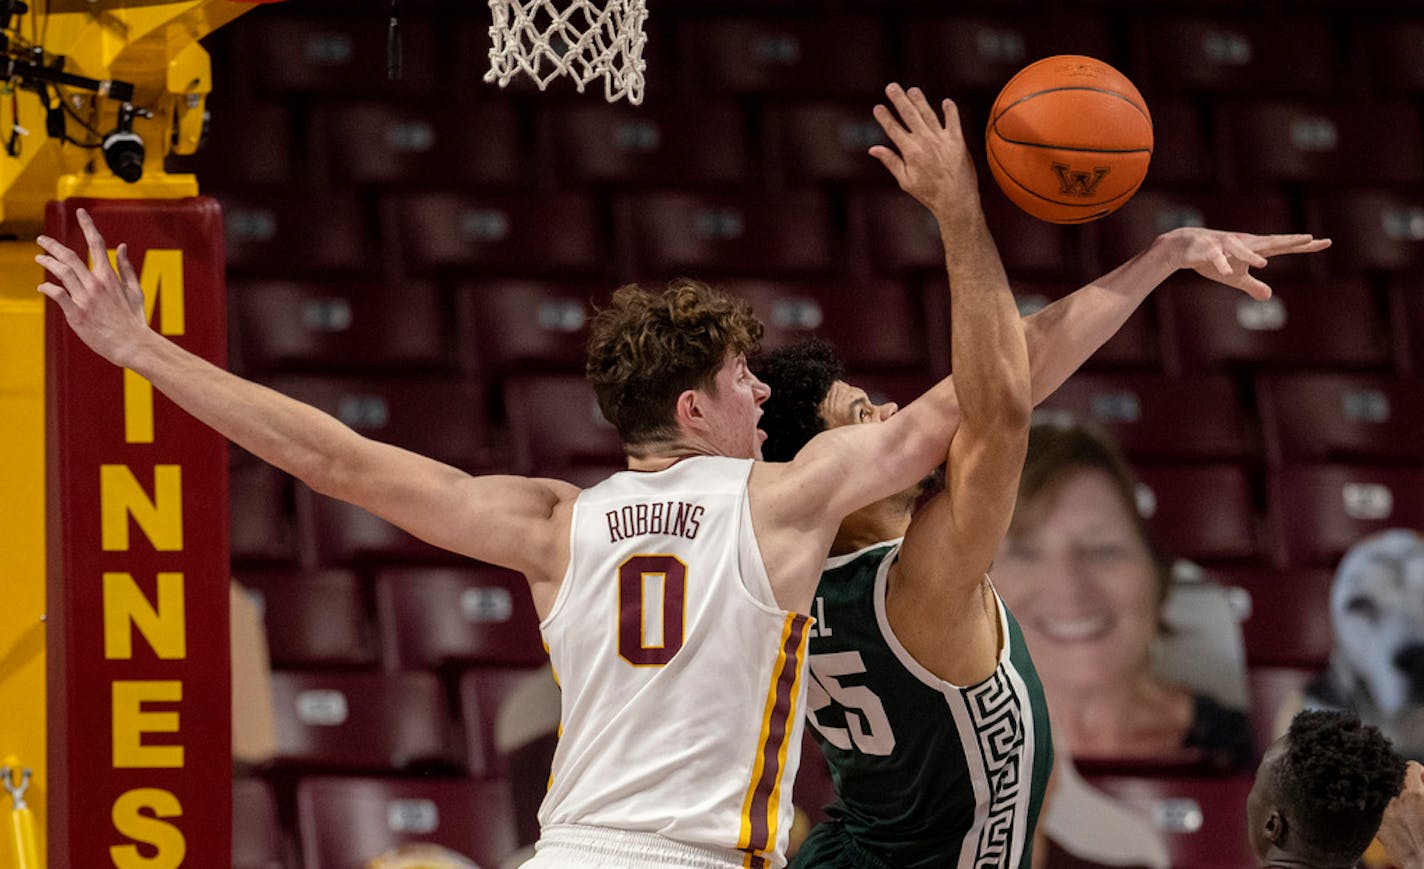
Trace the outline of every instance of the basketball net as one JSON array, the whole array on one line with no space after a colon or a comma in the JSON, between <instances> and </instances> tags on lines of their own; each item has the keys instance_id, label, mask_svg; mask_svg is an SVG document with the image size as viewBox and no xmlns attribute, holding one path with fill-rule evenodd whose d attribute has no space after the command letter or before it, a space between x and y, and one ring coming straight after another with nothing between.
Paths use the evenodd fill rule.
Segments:
<instances>
[{"instance_id":1,"label":"basketball net","mask_svg":"<svg viewBox=\"0 0 1424 869\"><path fill-rule=\"evenodd\" d=\"M505 86L521 71L533 79L542 91L556 77L569 76L581 93L588 83L602 76L607 101L625 98L634 105L642 103L645 65L642 55L646 39L643 28L647 13L645 0L488 0L492 13L490 67L483 80Z\"/></svg>"}]
</instances>

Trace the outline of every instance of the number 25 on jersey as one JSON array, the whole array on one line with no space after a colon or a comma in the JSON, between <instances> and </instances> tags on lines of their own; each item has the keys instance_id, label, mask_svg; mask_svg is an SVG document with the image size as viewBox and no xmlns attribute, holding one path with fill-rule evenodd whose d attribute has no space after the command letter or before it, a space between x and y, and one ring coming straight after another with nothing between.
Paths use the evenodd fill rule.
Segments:
<instances>
[{"instance_id":1,"label":"number 25 on jersey","mask_svg":"<svg viewBox=\"0 0 1424 869\"><path fill-rule=\"evenodd\" d=\"M866 669L859 651L845 651L812 655L809 660L812 679L808 687L808 702L811 722L827 741L838 748L848 751L853 748L863 754L887 756L894 751L895 739L880 699L865 685L841 685L840 677L865 673ZM841 712L846 726L838 727L822 722L817 713L834 708Z\"/></svg>"}]
</instances>

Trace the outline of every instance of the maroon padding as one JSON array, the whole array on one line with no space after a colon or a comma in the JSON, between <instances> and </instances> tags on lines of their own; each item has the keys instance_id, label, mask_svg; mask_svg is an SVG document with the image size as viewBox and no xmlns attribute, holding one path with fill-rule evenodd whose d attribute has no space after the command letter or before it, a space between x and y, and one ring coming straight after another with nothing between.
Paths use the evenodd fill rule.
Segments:
<instances>
[{"instance_id":1,"label":"maroon padding","mask_svg":"<svg viewBox=\"0 0 1424 869\"><path fill-rule=\"evenodd\" d=\"M430 843L450 849L485 867L498 866L517 846L508 785L502 781L481 782L455 779L313 778L302 779L297 788L298 820L305 869L352 869L387 851L409 843Z\"/></svg>"},{"instance_id":2,"label":"maroon padding","mask_svg":"<svg viewBox=\"0 0 1424 869\"><path fill-rule=\"evenodd\" d=\"M280 764L336 770L380 771L449 764L452 759L450 725L441 684L431 673L323 672L277 671L271 676L277 739L277 760Z\"/></svg>"},{"instance_id":3,"label":"maroon padding","mask_svg":"<svg viewBox=\"0 0 1424 869\"><path fill-rule=\"evenodd\" d=\"M470 568L401 567L382 570L376 579L376 603L383 653L388 667L403 670L434 668L454 664L533 666L547 662L527 581L518 573L489 565Z\"/></svg>"}]
</instances>

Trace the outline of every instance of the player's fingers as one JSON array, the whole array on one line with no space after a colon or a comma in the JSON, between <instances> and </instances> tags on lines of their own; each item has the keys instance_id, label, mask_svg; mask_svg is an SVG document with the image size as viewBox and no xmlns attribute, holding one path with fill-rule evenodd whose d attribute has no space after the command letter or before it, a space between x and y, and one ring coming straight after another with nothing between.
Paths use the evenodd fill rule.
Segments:
<instances>
[{"instance_id":1,"label":"player's fingers","mask_svg":"<svg viewBox=\"0 0 1424 869\"><path fill-rule=\"evenodd\" d=\"M877 104L872 111L873 115L895 147L903 151L910 135L891 110L882 104Z\"/></svg>"},{"instance_id":2,"label":"player's fingers","mask_svg":"<svg viewBox=\"0 0 1424 869\"><path fill-rule=\"evenodd\" d=\"M903 188L906 182L904 164L903 160L890 148L880 145L869 148L869 154L881 162L893 176L897 182Z\"/></svg>"},{"instance_id":3,"label":"player's fingers","mask_svg":"<svg viewBox=\"0 0 1424 869\"><path fill-rule=\"evenodd\" d=\"M67 315L73 308L74 302L65 288L47 281L40 284L37 288L39 292L53 300L60 305Z\"/></svg>"},{"instance_id":4,"label":"player's fingers","mask_svg":"<svg viewBox=\"0 0 1424 869\"><path fill-rule=\"evenodd\" d=\"M1269 299L1272 294L1271 288L1253 275L1246 273L1235 284L1255 300L1262 301Z\"/></svg>"},{"instance_id":5,"label":"player's fingers","mask_svg":"<svg viewBox=\"0 0 1424 869\"><path fill-rule=\"evenodd\" d=\"M1282 234L1260 235L1239 234L1235 236L1253 250L1267 257L1281 253L1288 252L1309 244L1314 238L1311 234L1301 233L1297 234Z\"/></svg>"},{"instance_id":6,"label":"player's fingers","mask_svg":"<svg viewBox=\"0 0 1424 869\"><path fill-rule=\"evenodd\" d=\"M911 87L907 93L911 104L917 115L927 128L932 130L940 128L940 119L933 108L929 103L923 91L918 87Z\"/></svg>"},{"instance_id":7,"label":"player's fingers","mask_svg":"<svg viewBox=\"0 0 1424 869\"><path fill-rule=\"evenodd\" d=\"M1268 264L1268 260L1258 252L1254 251L1239 238L1234 236L1226 236L1224 242L1225 246L1230 254L1251 266L1261 268Z\"/></svg>"},{"instance_id":8,"label":"player's fingers","mask_svg":"<svg viewBox=\"0 0 1424 869\"><path fill-rule=\"evenodd\" d=\"M904 125L910 132L917 133L928 131L929 127L910 98L898 83L892 83L886 87L886 93Z\"/></svg>"},{"instance_id":9,"label":"player's fingers","mask_svg":"<svg viewBox=\"0 0 1424 869\"><path fill-rule=\"evenodd\" d=\"M1212 252L1210 259L1217 269L1220 274L1224 277L1229 277L1233 275L1234 271L1226 254L1222 249L1218 248Z\"/></svg>"},{"instance_id":10,"label":"player's fingers","mask_svg":"<svg viewBox=\"0 0 1424 869\"><path fill-rule=\"evenodd\" d=\"M83 277L88 274L82 269L82 265L76 262L67 262L49 254L38 254L34 260L59 281L70 295L83 295L87 290Z\"/></svg>"},{"instance_id":11,"label":"player's fingers","mask_svg":"<svg viewBox=\"0 0 1424 869\"><path fill-rule=\"evenodd\" d=\"M944 119L944 127L946 131L954 133L962 138L963 130L958 108L955 102L947 98L942 101L941 109Z\"/></svg>"},{"instance_id":12,"label":"player's fingers","mask_svg":"<svg viewBox=\"0 0 1424 869\"><path fill-rule=\"evenodd\" d=\"M87 267L79 255L69 248L55 239L42 235L37 238L37 242L54 263L63 264L76 277L89 274ZM60 273L51 271L58 277Z\"/></svg>"},{"instance_id":13,"label":"player's fingers","mask_svg":"<svg viewBox=\"0 0 1424 869\"><path fill-rule=\"evenodd\" d=\"M126 243L121 243L117 249L116 258L118 265L118 271L126 294L131 304L139 308L143 306L144 298L139 278L128 256L128 251Z\"/></svg>"},{"instance_id":14,"label":"player's fingers","mask_svg":"<svg viewBox=\"0 0 1424 869\"><path fill-rule=\"evenodd\" d=\"M86 209L80 208L76 212L76 216L87 243L90 260L90 266L95 275L100 275L113 272L107 253L106 243Z\"/></svg>"}]
</instances>

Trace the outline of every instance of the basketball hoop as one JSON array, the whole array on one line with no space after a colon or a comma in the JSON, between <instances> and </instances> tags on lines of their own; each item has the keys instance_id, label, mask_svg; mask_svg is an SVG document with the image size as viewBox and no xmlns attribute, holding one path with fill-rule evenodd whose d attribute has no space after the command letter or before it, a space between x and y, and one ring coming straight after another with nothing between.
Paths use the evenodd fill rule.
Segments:
<instances>
[{"instance_id":1,"label":"basketball hoop","mask_svg":"<svg viewBox=\"0 0 1424 869\"><path fill-rule=\"evenodd\" d=\"M521 71L531 77L543 91L554 78L568 75L581 93L588 83L602 76L608 102L624 98L634 105L642 103L645 65L642 55L646 39L643 28L647 13L645 0L488 0L492 13L490 67L483 80L505 86Z\"/></svg>"}]
</instances>

